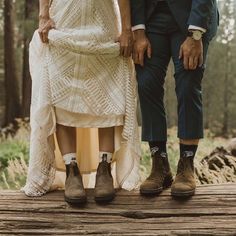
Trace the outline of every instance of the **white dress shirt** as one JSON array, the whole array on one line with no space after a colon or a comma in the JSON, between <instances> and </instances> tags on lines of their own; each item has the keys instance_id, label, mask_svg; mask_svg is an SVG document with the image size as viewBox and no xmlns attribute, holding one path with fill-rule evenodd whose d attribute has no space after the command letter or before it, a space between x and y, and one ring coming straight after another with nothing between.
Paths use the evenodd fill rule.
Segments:
<instances>
[{"instance_id":1,"label":"white dress shirt","mask_svg":"<svg viewBox=\"0 0 236 236\"><path fill-rule=\"evenodd\" d=\"M206 31L207 30L203 28L198 26L191 25L190 24L188 29L191 30L198 30L203 32L204 34ZM142 29L143 30L147 29L146 28L144 24L140 24L136 25L132 27L132 31L141 30Z\"/></svg>"}]
</instances>

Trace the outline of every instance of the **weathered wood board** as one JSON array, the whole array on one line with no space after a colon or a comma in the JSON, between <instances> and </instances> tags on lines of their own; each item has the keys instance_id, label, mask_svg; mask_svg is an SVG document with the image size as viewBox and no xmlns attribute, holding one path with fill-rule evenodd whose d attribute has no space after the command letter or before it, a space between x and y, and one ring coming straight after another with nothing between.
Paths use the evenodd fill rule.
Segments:
<instances>
[{"instance_id":1,"label":"weathered wood board","mask_svg":"<svg viewBox=\"0 0 236 236\"><path fill-rule=\"evenodd\" d=\"M160 196L156 197L148 198L140 196L138 191L131 192L123 191L118 191L115 200L111 203L103 205L99 205L94 202L92 190L88 190L88 203L83 206L71 206L64 202L63 191L59 191L50 193L45 196L37 198L29 198L19 191L0 191L0 235L70 235L107 235L126 236L137 235L137 236L162 235L236 235L236 184L225 184L223 185L205 185L198 188L195 196L188 200L182 201L170 198L170 190L164 191Z\"/></svg>"}]
</instances>

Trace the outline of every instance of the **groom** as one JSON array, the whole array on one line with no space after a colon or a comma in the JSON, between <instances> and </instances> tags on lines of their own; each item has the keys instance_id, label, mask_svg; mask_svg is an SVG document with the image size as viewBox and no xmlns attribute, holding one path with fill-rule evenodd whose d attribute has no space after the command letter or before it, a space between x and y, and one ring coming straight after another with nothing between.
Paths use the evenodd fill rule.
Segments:
<instances>
[{"instance_id":1,"label":"groom","mask_svg":"<svg viewBox=\"0 0 236 236\"><path fill-rule=\"evenodd\" d=\"M159 193L164 189L172 185L171 190L172 196L185 197L193 195L195 191L196 185L194 177L194 167L193 160L198 147L199 139L203 138L203 128L202 97L201 84L205 68L206 55L209 43L216 33L218 22L218 12L215 0L131 0L132 18L132 23L135 40L133 57L136 67L139 94L142 113L142 140L149 142L152 159L152 170L150 175L140 187L140 193L146 195ZM172 184L172 175L170 170L166 147L167 137L166 116L163 102L164 92L164 85L166 72L171 58L174 64L175 70L176 93L178 102L178 135L180 142L180 157L178 165L176 178Z\"/></svg>"}]
</instances>

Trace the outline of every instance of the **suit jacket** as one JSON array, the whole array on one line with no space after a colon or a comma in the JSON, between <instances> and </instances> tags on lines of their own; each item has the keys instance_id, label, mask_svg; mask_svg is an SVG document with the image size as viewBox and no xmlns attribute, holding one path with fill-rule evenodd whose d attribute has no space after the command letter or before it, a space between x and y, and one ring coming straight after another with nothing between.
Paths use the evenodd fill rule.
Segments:
<instances>
[{"instance_id":1,"label":"suit jacket","mask_svg":"<svg viewBox=\"0 0 236 236\"><path fill-rule=\"evenodd\" d=\"M215 36L219 22L219 17L216 0L167 0L169 6L172 13L182 32L187 35L188 30L188 26L191 25L198 26L207 29L207 33L203 36L210 40ZM150 18L158 5L158 0L131 0L132 20L132 25L134 26L140 24L147 24Z\"/></svg>"}]
</instances>

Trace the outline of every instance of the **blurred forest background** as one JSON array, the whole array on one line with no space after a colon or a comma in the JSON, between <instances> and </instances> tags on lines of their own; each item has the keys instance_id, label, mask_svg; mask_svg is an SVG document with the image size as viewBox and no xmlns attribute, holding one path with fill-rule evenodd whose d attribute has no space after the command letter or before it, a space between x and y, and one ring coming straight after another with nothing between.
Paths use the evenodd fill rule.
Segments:
<instances>
[{"instance_id":1,"label":"blurred forest background","mask_svg":"<svg viewBox=\"0 0 236 236\"><path fill-rule=\"evenodd\" d=\"M25 117L29 115L30 95L30 77L28 69L28 45L34 31L37 27L38 21L38 1L28 0L1 0L0 5L0 80L0 126L4 126L14 121L15 117ZM236 10L236 0L219 1L220 19L220 26L218 31L218 35L210 47L208 56L207 69L203 84L203 89L205 116L205 128L210 129L214 134L219 135L227 136L236 134L236 98L235 94L236 88L236 32L235 28ZM175 126L177 122L176 105L176 99L174 91L174 82L172 65L170 68L166 83L166 105L169 127Z\"/></svg>"},{"instance_id":2,"label":"blurred forest background","mask_svg":"<svg viewBox=\"0 0 236 236\"><path fill-rule=\"evenodd\" d=\"M0 189L3 181L5 187L19 187L24 179L25 173L27 169L29 137L29 130L28 123L23 120L29 116L31 83L28 62L28 48L32 35L38 24L38 0L0 0L0 128L0 172ZM204 113L204 124L208 134L205 143L206 151L201 154L202 157L213 148L218 145L224 145L227 139L236 136L236 26L235 22L236 18L236 0L222 0L218 2L220 14L220 25L217 36L209 49L207 65L207 69L203 83ZM173 67L170 65L166 82L166 108L168 119L168 125L171 129L170 134L175 133L175 128L177 121L175 86L173 76ZM9 170L9 165L11 169L18 170L17 175L22 176L17 184L16 174ZM8 175L12 175L12 184L6 181ZM21 132L15 133L15 127L21 127ZM173 155L177 155L177 145ZM149 161L144 159L144 164ZM9 172L4 172L7 167ZM19 162L13 162L16 158ZM173 143L178 141L174 138Z\"/></svg>"}]
</instances>

